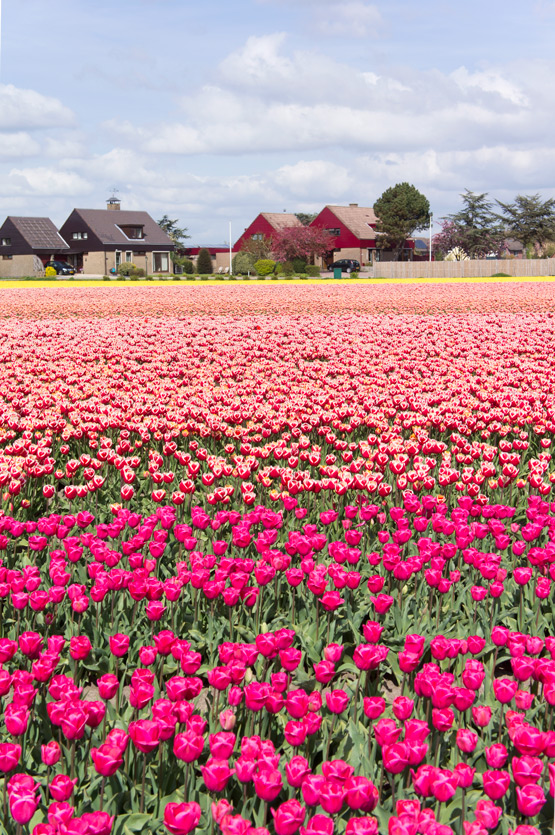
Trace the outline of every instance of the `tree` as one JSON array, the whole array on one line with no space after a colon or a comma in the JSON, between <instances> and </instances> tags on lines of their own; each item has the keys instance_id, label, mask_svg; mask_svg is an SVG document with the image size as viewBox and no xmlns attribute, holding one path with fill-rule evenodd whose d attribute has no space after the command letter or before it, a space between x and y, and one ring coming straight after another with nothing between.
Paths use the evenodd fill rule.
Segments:
<instances>
[{"instance_id":1,"label":"tree","mask_svg":"<svg viewBox=\"0 0 555 835\"><path fill-rule=\"evenodd\" d=\"M187 228L181 228L176 225L179 219L171 220L166 213L157 223L162 230L169 236L174 243L176 247L182 247L185 239L190 237L187 233Z\"/></svg>"},{"instance_id":2,"label":"tree","mask_svg":"<svg viewBox=\"0 0 555 835\"><path fill-rule=\"evenodd\" d=\"M242 242L240 251L247 253L253 257L254 261L261 259L266 259L271 257L273 249L273 239L267 236L263 236L260 238L252 237Z\"/></svg>"},{"instance_id":3,"label":"tree","mask_svg":"<svg viewBox=\"0 0 555 835\"><path fill-rule=\"evenodd\" d=\"M317 216L317 213L307 213L299 212L294 214L299 220L303 226L309 226L312 222Z\"/></svg>"},{"instance_id":4,"label":"tree","mask_svg":"<svg viewBox=\"0 0 555 835\"><path fill-rule=\"evenodd\" d=\"M275 259L280 262L291 261L296 258L301 259L305 262L312 262L317 257L325 257L334 247L335 240L324 228L313 226L287 227L279 231L273 239L273 254Z\"/></svg>"},{"instance_id":5,"label":"tree","mask_svg":"<svg viewBox=\"0 0 555 835\"><path fill-rule=\"evenodd\" d=\"M466 243L466 238L463 230L452 221L446 218L442 218L441 231L433 236L432 245L434 253L440 253L444 256L448 253L455 249L463 250Z\"/></svg>"},{"instance_id":6,"label":"tree","mask_svg":"<svg viewBox=\"0 0 555 835\"><path fill-rule=\"evenodd\" d=\"M202 248L199 252L197 258L196 266L197 272L201 275L207 275L211 274L213 270L212 259L209 252L207 248Z\"/></svg>"},{"instance_id":7,"label":"tree","mask_svg":"<svg viewBox=\"0 0 555 835\"><path fill-rule=\"evenodd\" d=\"M423 229L429 224L430 208L428 199L412 185L406 182L388 188L375 203L373 208L378 220L376 227L379 248L392 248L394 253L394 260L398 260L404 247L406 239L411 237L415 231Z\"/></svg>"},{"instance_id":8,"label":"tree","mask_svg":"<svg viewBox=\"0 0 555 835\"><path fill-rule=\"evenodd\" d=\"M493 204L488 198L487 193L478 194L466 189L464 193L460 195L463 202L463 208L456 213L448 215L444 220L450 220L454 227L453 233L457 235L455 245L460 247L472 258L484 257L491 253L499 254L502 250L506 235L505 231L499 221L499 217L492 211Z\"/></svg>"},{"instance_id":9,"label":"tree","mask_svg":"<svg viewBox=\"0 0 555 835\"><path fill-rule=\"evenodd\" d=\"M513 237L521 243L525 249L533 246L538 255L545 244L555 239L555 199L549 199L542 201L539 194L533 195L517 195L513 203L504 203L496 201L503 214L496 216L504 223L507 236Z\"/></svg>"}]
</instances>

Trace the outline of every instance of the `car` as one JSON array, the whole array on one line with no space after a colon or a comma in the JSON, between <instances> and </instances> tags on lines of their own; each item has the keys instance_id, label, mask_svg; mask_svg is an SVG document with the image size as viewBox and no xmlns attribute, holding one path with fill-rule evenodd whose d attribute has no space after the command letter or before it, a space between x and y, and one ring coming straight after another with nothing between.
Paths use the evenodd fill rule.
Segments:
<instances>
[{"instance_id":1,"label":"car","mask_svg":"<svg viewBox=\"0 0 555 835\"><path fill-rule=\"evenodd\" d=\"M46 263L45 265L45 269L49 267L55 269L58 275L74 275L76 271L74 267L69 264L69 263L61 261L54 260Z\"/></svg>"},{"instance_id":2,"label":"car","mask_svg":"<svg viewBox=\"0 0 555 835\"><path fill-rule=\"evenodd\" d=\"M329 270L339 269L343 272L351 272L360 270L360 265L359 261L352 259L341 259L336 261L330 266Z\"/></svg>"}]
</instances>

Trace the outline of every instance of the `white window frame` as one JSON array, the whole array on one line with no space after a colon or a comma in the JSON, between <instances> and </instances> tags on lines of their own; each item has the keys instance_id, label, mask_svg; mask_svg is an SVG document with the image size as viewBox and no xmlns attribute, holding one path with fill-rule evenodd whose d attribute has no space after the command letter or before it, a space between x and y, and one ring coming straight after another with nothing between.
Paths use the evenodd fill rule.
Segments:
<instances>
[{"instance_id":1,"label":"white window frame","mask_svg":"<svg viewBox=\"0 0 555 835\"><path fill-rule=\"evenodd\" d=\"M11 246L11 238L9 237L5 237L1 239L1 242L2 246Z\"/></svg>"},{"instance_id":2,"label":"white window frame","mask_svg":"<svg viewBox=\"0 0 555 835\"><path fill-rule=\"evenodd\" d=\"M133 260L133 252L131 251L126 251L125 254L125 262L127 263L131 263Z\"/></svg>"},{"instance_id":3,"label":"white window frame","mask_svg":"<svg viewBox=\"0 0 555 835\"><path fill-rule=\"evenodd\" d=\"M121 261L121 257L122 253L120 250L116 250L115 253L115 267L116 271L117 271L122 262Z\"/></svg>"},{"instance_id":4,"label":"white window frame","mask_svg":"<svg viewBox=\"0 0 555 835\"><path fill-rule=\"evenodd\" d=\"M139 224L133 225L135 224L124 224L124 226L132 227L141 230L141 236L132 238L128 237L123 228L116 224L117 228L126 239L128 241L145 241L144 225Z\"/></svg>"}]
</instances>

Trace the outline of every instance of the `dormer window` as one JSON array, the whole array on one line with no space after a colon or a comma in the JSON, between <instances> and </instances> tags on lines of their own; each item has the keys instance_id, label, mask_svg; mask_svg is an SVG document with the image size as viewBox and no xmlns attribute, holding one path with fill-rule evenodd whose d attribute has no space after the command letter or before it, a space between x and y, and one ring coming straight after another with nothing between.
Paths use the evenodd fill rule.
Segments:
<instances>
[{"instance_id":1,"label":"dormer window","mask_svg":"<svg viewBox=\"0 0 555 835\"><path fill-rule=\"evenodd\" d=\"M87 232L75 232L73 233L72 234L72 239L75 240L85 240L89 237Z\"/></svg>"},{"instance_id":2,"label":"dormer window","mask_svg":"<svg viewBox=\"0 0 555 835\"><path fill-rule=\"evenodd\" d=\"M128 239L136 240L144 238L143 226L129 225L120 225L119 228Z\"/></svg>"},{"instance_id":3,"label":"dormer window","mask_svg":"<svg viewBox=\"0 0 555 835\"><path fill-rule=\"evenodd\" d=\"M7 237L5 237L1 239L1 245L4 246L10 246L11 244L11 238Z\"/></svg>"}]
</instances>

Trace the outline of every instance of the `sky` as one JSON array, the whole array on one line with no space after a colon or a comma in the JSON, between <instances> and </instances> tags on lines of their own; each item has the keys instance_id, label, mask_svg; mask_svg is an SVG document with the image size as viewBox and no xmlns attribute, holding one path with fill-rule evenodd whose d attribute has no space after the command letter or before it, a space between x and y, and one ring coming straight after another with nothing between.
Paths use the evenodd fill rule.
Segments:
<instances>
[{"instance_id":1,"label":"sky","mask_svg":"<svg viewBox=\"0 0 555 835\"><path fill-rule=\"evenodd\" d=\"M238 237L260 211L317 212L326 204L371 206L386 188L405 181L413 184L429 198L437 231L440 218L459 209L465 188L505 202L522 193L555 197L555 58L553 48L555 3L550 0L418 0L115 0L0 0L0 224L6 215L48 216L60 226L73 208L102 208L115 187L124 209L146 209L156 220L166 214L188 229L191 244L223 244Z\"/></svg>"}]
</instances>

